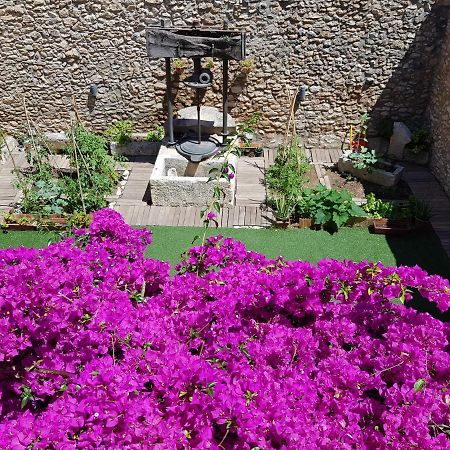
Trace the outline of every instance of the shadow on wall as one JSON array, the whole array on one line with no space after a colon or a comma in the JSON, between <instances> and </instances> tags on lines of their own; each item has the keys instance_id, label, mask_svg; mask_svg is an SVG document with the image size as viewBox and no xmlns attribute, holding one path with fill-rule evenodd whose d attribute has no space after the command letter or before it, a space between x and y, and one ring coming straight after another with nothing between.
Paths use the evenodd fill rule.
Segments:
<instances>
[{"instance_id":1,"label":"shadow on wall","mask_svg":"<svg viewBox=\"0 0 450 450\"><path fill-rule=\"evenodd\" d=\"M435 4L417 32L413 41L407 49L401 62L397 67L370 112L371 120L369 131L369 135L375 135L377 131L377 126L382 118L389 118L395 121L402 121L410 127L415 128L426 124L426 112L430 99L434 73L440 58L442 45L450 15L450 2L440 1ZM367 74L367 80L363 90L368 90L372 88L370 74ZM400 41L397 45L403 45Z\"/></svg>"}]
</instances>

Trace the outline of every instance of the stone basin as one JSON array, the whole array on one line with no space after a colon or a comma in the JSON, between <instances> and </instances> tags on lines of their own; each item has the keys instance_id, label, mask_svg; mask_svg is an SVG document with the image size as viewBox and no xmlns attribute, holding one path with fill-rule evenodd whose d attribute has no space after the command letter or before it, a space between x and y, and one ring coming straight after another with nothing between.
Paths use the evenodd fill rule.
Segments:
<instances>
[{"instance_id":1,"label":"stone basin","mask_svg":"<svg viewBox=\"0 0 450 450\"><path fill-rule=\"evenodd\" d=\"M173 148L169 148L163 144L160 150L153 170L150 179L150 184L152 204L158 206L206 206L212 200L215 182L208 182L209 172L212 168L219 168L222 164L224 158L211 158L199 163L192 163L182 156ZM225 195L224 204L233 205L235 201L236 181L236 177L229 182L225 180L219 182L225 191ZM231 154L228 161L236 167L237 163L237 157Z\"/></svg>"}]
</instances>

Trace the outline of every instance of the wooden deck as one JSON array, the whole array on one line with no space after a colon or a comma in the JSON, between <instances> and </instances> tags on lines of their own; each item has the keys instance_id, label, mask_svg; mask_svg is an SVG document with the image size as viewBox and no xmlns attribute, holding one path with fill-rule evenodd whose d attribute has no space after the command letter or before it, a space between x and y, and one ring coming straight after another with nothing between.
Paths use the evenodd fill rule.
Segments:
<instances>
[{"instance_id":1,"label":"wooden deck","mask_svg":"<svg viewBox=\"0 0 450 450\"><path fill-rule=\"evenodd\" d=\"M150 197L149 179L155 162L154 157L133 157L128 164L130 175L121 197L111 196L110 201L115 203L114 208L122 214L128 224L135 226L165 225L170 226L202 226L199 207L165 207L149 205ZM265 149L263 157L240 157L237 168L237 181L236 206L225 208L218 219L219 227L269 227L274 219L272 213L264 207L266 192L264 184L264 172L274 161L276 154L275 149ZM432 174L426 168L415 166L408 166L404 176L415 196L430 203L433 208L432 225L449 257L450 255L450 200ZM19 193L14 185L15 178L12 172L14 165L18 168L27 166L25 154L16 150L13 154L14 163L8 155L0 166L0 212L9 210L11 204L18 201ZM325 174L324 165L331 165L339 159L339 150L326 151L322 149L307 150L305 152L310 162L314 165L320 183L330 187L330 183ZM68 166L64 157L54 155L54 165L61 168Z\"/></svg>"}]
</instances>

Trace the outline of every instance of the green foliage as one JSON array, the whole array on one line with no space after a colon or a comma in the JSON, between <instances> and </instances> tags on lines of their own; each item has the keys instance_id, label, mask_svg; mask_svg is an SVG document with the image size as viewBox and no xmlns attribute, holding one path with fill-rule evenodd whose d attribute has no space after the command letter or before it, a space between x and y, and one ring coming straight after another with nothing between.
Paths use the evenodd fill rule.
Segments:
<instances>
[{"instance_id":1,"label":"green foliage","mask_svg":"<svg viewBox=\"0 0 450 450\"><path fill-rule=\"evenodd\" d=\"M411 142L406 147L411 150L412 153L417 154L428 152L430 151L433 144L433 139L431 134L425 129L420 128L415 130L412 134L412 138Z\"/></svg>"},{"instance_id":2,"label":"green foliage","mask_svg":"<svg viewBox=\"0 0 450 450\"><path fill-rule=\"evenodd\" d=\"M87 228L90 224L92 220L92 215L81 212L76 212L69 217L68 222L70 228Z\"/></svg>"},{"instance_id":3,"label":"green foliage","mask_svg":"<svg viewBox=\"0 0 450 450\"><path fill-rule=\"evenodd\" d=\"M380 120L377 127L378 135L383 138L389 141L393 133L394 123L392 119L388 117L385 117L381 119Z\"/></svg>"},{"instance_id":4,"label":"green foliage","mask_svg":"<svg viewBox=\"0 0 450 450\"><path fill-rule=\"evenodd\" d=\"M37 215L62 214L66 211L68 204L61 186L56 179L51 179L47 180L39 180L35 181L31 188L26 191L21 202L21 208L22 212Z\"/></svg>"},{"instance_id":5,"label":"green foliage","mask_svg":"<svg viewBox=\"0 0 450 450\"><path fill-rule=\"evenodd\" d=\"M409 197L409 209L411 217L426 221L432 217L432 209L431 205L424 201L419 200L414 196Z\"/></svg>"},{"instance_id":6,"label":"green foliage","mask_svg":"<svg viewBox=\"0 0 450 450\"><path fill-rule=\"evenodd\" d=\"M69 204L69 210L72 212L78 212L83 211L83 202L87 213L107 206L106 196L113 193L119 180L119 177L115 169L115 159L108 154L106 140L102 137L88 131L84 129L81 125L76 125L73 131L75 139L76 145L71 145L65 149L65 153L68 157L72 166L78 168L78 173L74 176L63 176L61 180L62 185Z\"/></svg>"},{"instance_id":7,"label":"green foliage","mask_svg":"<svg viewBox=\"0 0 450 450\"><path fill-rule=\"evenodd\" d=\"M253 112L248 118L238 125L238 132L241 138L247 141L249 141L248 135L253 135L257 130L257 128L261 119L261 112Z\"/></svg>"},{"instance_id":8,"label":"green foliage","mask_svg":"<svg viewBox=\"0 0 450 450\"><path fill-rule=\"evenodd\" d=\"M371 171L375 167L379 161L379 159L374 150L369 150L363 147L360 152L353 152L349 154L349 158L351 161L353 166L358 169Z\"/></svg>"},{"instance_id":9,"label":"green foliage","mask_svg":"<svg viewBox=\"0 0 450 450\"><path fill-rule=\"evenodd\" d=\"M305 189L302 193L298 200L297 210L300 217L310 218L314 219L314 224L324 226L332 230L336 230L346 224L351 218L366 217L365 211L353 202L351 194L346 190L339 190L329 189L321 185L313 189Z\"/></svg>"},{"instance_id":10,"label":"green foliage","mask_svg":"<svg viewBox=\"0 0 450 450\"><path fill-rule=\"evenodd\" d=\"M177 70L181 71L182 70L186 67L186 63L185 60L181 59L182 58L178 58L173 60L173 67Z\"/></svg>"},{"instance_id":11,"label":"green foliage","mask_svg":"<svg viewBox=\"0 0 450 450\"><path fill-rule=\"evenodd\" d=\"M289 221L289 220L294 212L296 207L296 201L292 198L287 198L283 196L279 197L273 198L274 215L277 220L284 221Z\"/></svg>"},{"instance_id":12,"label":"green foliage","mask_svg":"<svg viewBox=\"0 0 450 450\"><path fill-rule=\"evenodd\" d=\"M104 136L110 141L115 142L121 145L125 145L130 142L133 130L133 125L131 121L120 120L115 122L108 127L104 133Z\"/></svg>"},{"instance_id":13,"label":"green foliage","mask_svg":"<svg viewBox=\"0 0 450 450\"><path fill-rule=\"evenodd\" d=\"M297 199L301 193L304 185L307 180L306 174L309 169L309 165L301 148L298 138L294 138L287 147L279 147L276 159L273 165L267 169L265 176L265 181L269 191L269 197L284 197L288 199Z\"/></svg>"},{"instance_id":14,"label":"green foliage","mask_svg":"<svg viewBox=\"0 0 450 450\"><path fill-rule=\"evenodd\" d=\"M165 134L165 131L163 126L159 124L157 124L149 131L146 137L146 140L152 142L162 142L164 138Z\"/></svg>"},{"instance_id":15,"label":"green foliage","mask_svg":"<svg viewBox=\"0 0 450 450\"><path fill-rule=\"evenodd\" d=\"M247 58L239 62L240 67L243 72L249 72L253 70L255 66L255 60L252 58Z\"/></svg>"},{"instance_id":16,"label":"green foliage","mask_svg":"<svg viewBox=\"0 0 450 450\"><path fill-rule=\"evenodd\" d=\"M392 202L388 201L384 201L380 199L377 199L373 193L369 193L366 198L366 203L363 207L364 211L371 217L377 219L385 218L389 219L393 219L398 217L398 208Z\"/></svg>"}]
</instances>

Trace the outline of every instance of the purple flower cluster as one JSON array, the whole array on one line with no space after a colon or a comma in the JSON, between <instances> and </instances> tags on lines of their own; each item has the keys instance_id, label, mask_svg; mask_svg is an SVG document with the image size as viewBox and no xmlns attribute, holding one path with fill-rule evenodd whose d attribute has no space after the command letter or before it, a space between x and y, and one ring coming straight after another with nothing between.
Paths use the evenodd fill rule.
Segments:
<instances>
[{"instance_id":1,"label":"purple flower cluster","mask_svg":"<svg viewBox=\"0 0 450 450\"><path fill-rule=\"evenodd\" d=\"M210 238L205 246L192 248L170 279L168 264L144 258L143 253L151 238L149 231L130 229L116 211L104 210L97 212L89 229L77 231L76 236L42 250L12 249L0 251L0 449L254 449L409 449L449 448L450 386L449 325L407 306L413 294L418 292L444 312L450 307L450 285L445 279L428 275L419 268L391 267L365 262L323 260L316 266L306 262L271 261L230 239Z\"/></svg>"}]
</instances>

